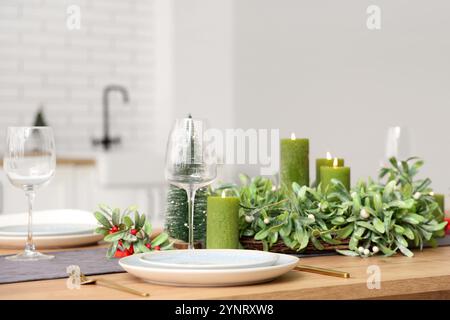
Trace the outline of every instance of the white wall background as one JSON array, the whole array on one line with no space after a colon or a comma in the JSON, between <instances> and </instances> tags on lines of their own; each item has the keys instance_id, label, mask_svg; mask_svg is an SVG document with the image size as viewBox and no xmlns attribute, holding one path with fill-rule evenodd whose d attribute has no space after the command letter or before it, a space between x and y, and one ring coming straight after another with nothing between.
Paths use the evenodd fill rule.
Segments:
<instances>
[{"instance_id":1,"label":"white wall background","mask_svg":"<svg viewBox=\"0 0 450 320\"><path fill-rule=\"evenodd\" d=\"M79 153L91 151L91 138L102 136L102 89L109 84L119 84L126 87L130 94L130 103L124 106L118 93L111 93L111 133L122 137L124 144L131 149L146 147L151 149L157 139L157 116L155 106L156 34L155 1L83 0L1 0L0 8L0 141L4 141L5 128L9 125L31 125L36 111L40 105L44 106L47 121L54 129L59 153ZM81 30L70 30L65 26L68 15L66 11L69 5L78 5L81 10Z\"/></svg>"},{"instance_id":2,"label":"white wall background","mask_svg":"<svg viewBox=\"0 0 450 320\"><path fill-rule=\"evenodd\" d=\"M194 116L207 119L211 127L228 128L234 125L233 110L233 23L233 1L217 0L192 0L186 1L174 0L174 24L175 28L174 37L174 99L175 113L177 117L183 117L190 112Z\"/></svg>"},{"instance_id":3,"label":"white wall background","mask_svg":"<svg viewBox=\"0 0 450 320\"><path fill-rule=\"evenodd\" d=\"M235 127L233 94L234 86L234 54L233 11L234 1L222 0L173 0L173 13L174 29L173 48L174 52L173 67L173 104L175 117L185 117L189 112L195 117L206 119L210 127L222 129ZM219 179L228 180L236 176L234 167L230 165L220 167L218 173Z\"/></svg>"},{"instance_id":4,"label":"white wall background","mask_svg":"<svg viewBox=\"0 0 450 320\"><path fill-rule=\"evenodd\" d=\"M450 74L449 2L445 0L426 2L419 0L346 0L342 1L324 0L154 0L150 1L88 0L59 1L55 0L2 0L0 4L0 138L4 127L13 124L29 124L38 105L44 103L48 121L57 129L58 148L77 152L90 149L90 137L101 135L101 90L107 83L122 83L130 89L131 106L123 106L119 96L112 96L113 133L122 136L128 147L150 146L162 154L171 120L189 113L208 119L212 126L220 128L280 128L284 137L294 130L299 136L311 138L311 171L315 157L322 157L326 151L345 158L352 169L353 178L375 176L383 155L387 126L408 125L412 134L415 154L427 160L424 174L432 178L436 191L448 193L450 177L447 122L449 118ZM67 4L78 4L87 9L82 12L82 30L69 32L64 28ZM366 29L366 8L372 4L380 5L382 12L382 28L378 32ZM155 14L162 5L166 15ZM246 167L241 169L257 173L255 168Z\"/></svg>"},{"instance_id":5,"label":"white wall background","mask_svg":"<svg viewBox=\"0 0 450 320\"><path fill-rule=\"evenodd\" d=\"M430 1L347 0L343 1L323 0L308 1L290 0L247 0L234 2L234 102L236 125L240 127L279 128L285 137L294 130L298 136L311 138L311 162L329 150L338 156L344 157L352 169L353 178L376 175L379 164L384 155L384 146L387 127L398 124L409 127L413 137L414 153L427 161L423 173L431 178L437 191L447 193L450 186L450 157L448 120L450 116L450 36L450 2L443 0ZM380 5L382 12L381 31L371 31L366 28L366 8L371 4Z\"/></svg>"}]
</instances>

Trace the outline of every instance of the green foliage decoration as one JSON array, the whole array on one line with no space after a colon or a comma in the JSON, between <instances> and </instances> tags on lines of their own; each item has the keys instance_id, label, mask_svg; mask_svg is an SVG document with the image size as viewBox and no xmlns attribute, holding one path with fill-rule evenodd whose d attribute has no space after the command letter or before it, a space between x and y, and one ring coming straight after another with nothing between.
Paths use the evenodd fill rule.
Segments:
<instances>
[{"instance_id":1,"label":"green foliage decoration","mask_svg":"<svg viewBox=\"0 0 450 320\"><path fill-rule=\"evenodd\" d=\"M119 208L113 209L106 205L102 204L97 211L93 213L99 224L95 232L104 236L104 241L110 243L107 253L107 258L122 257L139 253L150 252L154 250L168 250L172 248L172 244L167 233L161 233L152 239L152 226L150 222L144 214L140 214L136 206L130 206L122 212Z\"/></svg>"},{"instance_id":2,"label":"green foliage decoration","mask_svg":"<svg viewBox=\"0 0 450 320\"><path fill-rule=\"evenodd\" d=\"M277 188L270 179L261 177L250 178L240 174L241 185L221 185L215 192L230 188L241 200L240 219L240 235L250 237L263 242L265 251L280 240L288 247L300 253L311 242L317 250L322 250L324 242L334 245L341 244L343 239L349 240L349 250L337 250L340 254L365 257L380 253L390 257L398 252L410 257L414 256L410 248L423 248L424 244L436 245L436 238L443 236L446 224L443 220L443 214L433 196L430 179L415 179L419 169L424 162L417 158L409 158L403 162L391 157L389 167L380 169L379 183L372 180L360 181L349 192L338 180L333 180L333 192L328 194L321 192L321 188L303 186L293 183L292 190Z\"/></svg>"}]
</instances>

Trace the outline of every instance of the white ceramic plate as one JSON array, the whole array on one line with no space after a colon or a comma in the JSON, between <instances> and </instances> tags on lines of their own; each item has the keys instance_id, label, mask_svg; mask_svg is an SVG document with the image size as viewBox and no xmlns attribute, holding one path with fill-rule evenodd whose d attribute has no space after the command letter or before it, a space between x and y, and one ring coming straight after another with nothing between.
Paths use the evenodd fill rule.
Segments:
<instances>
[{"instance_id":1,"label":"white ceramic plate","mask_svg":"<svg viewBox=\"0 0 450 320\"><path fill-rule=\"evenodd\" d=\"M71 235L91 233L93 232L93 226L88 224L35 224L33 227L33 236L46 236L67 235ZM27 225L12 225L0 226L0 236L15 237L13 236L25 237L27 233Z\"/></svg>"},{"instance_id":2,"label":"white ceramic plate","mask_svg":"<svg viewBox=\"0 0 450 320\"><path fill-rule=\"evenodd\" d=\"M102 235L94 234L97 223L91 212L86 211L61 209L61 210L38 211L33 213L33 229L37 231L33 236L35 244L38 250L50 248L62 248L75 247L85 245L94 244L102 239ZM6 248L23 249L27 236L19 231L26 230L27 216L26 212L17 214L0 214L0 248Z\"/></svg>"},{"instance_id":3,"label":"white ceramic plate","mask_svg":"<svg viewBox=\"0 0 450 320\"><path fill-rule=\"evenodd\" d=\"M215 249L213 250L181 250L155 251L150 253L146 253L140 257L141 261L155 267L198 269L219 269L242 268L249 268L262 267L274 265L278 258L277 254L268 252L251 250L239 250Z\"/></svg>"},{"instance_id":4,"label":"white ceramic plate","mask_svg":"<svg viewBox=\"0 0 450 320\"><path fill-rule=\"evenodd\" d=\"M235 286L253 284L265 282L272 280L286 273L292 269L297 265L299 259L297 257L283 254L279 254L276 263L272 266L252 268L222 269L175 269L149 266L149 264L141 260L142 253L119 259L120 266L129 273L150 283L177 286L209 287L226 286Z\"/></svg>"}]
</instances>

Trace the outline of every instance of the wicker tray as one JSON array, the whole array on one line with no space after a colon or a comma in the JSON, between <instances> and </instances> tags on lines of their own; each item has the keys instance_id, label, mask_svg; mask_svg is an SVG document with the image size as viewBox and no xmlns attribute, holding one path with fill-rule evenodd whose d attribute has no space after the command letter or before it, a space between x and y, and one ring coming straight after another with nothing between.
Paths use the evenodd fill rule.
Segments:
<instances>
[{"instance_id":1,"label":"wicker tray","mask_svg":"<svg viewBox=\"0 0 450 320\"><path fill-rule=\"evenodd\" d=\"M290 254L315 254L323 252L332 252L338 249L348 249L349 239L344 239L341 244L337 245L333 245L319 240L325 249L321 250L316 249L312 244L308 244L306 248L300 252L293 250L288 247L281 241L279 241L270 248L270 252ZM261 241L254 240L252 237L241 237L240 240L241 245L246 249L253 250L263 250L263 245ZM187 243L180 240L172 239L170 240L174 240L174 245L173 245L175 249L187 249ZM203 242L195 241L195 249L206 249Z\"/></svg>"},{"instance_id":2,"label":"wicker tray","mask_svg":"<svg viewBox=\"0 0 450 320\"><path fill-rule=\"evenodd\" d=\"M349 239L344 239L341 244L337 245L333 245L322 241L320 241L324 248L323 250L318 250L310 243L305 249L301 251L302 254L315 253L335 251L337 249L344 250L348 248ZM241 237L240 242L245 249L254 250L263 250L263 245L261 241L254 240L252 237ZM279 241L271 247L269 251L271 252L289 254L297 254L300 252L291 249L285 245L282 241Z\"/></svg>"}]
</instances>

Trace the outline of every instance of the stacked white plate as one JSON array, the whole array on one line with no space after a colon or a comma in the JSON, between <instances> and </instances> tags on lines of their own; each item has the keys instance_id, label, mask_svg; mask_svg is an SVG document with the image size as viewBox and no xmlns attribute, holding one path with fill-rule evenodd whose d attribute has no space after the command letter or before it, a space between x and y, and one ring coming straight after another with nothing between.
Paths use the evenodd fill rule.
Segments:
<instances>
[{"instance_id":1,"label":"stacked white plate","mask_svg":"<svg viewBox=\"0 0 450 320\"><path fill-rule=\"evenodd\" d=\"M38 211L33 213L33 240L38 250L53 248L66 248L94 244L101 240L103 236L94 233L97 223L91 212L86 211L62 209L64 210L58 210ZM18 214L0 214L0 248L24 249L27 234L27 213L20 213Z\"/></svg>"},{"instance_id":2,"label":"stacked white plate","mask_svg":"<svg viewBox=\"0 0 450 320\"><path fill-rule=\"evenodd\" d=\"M217 249L205 250L179 250L157 251L129 256L121 259L119 263L127 272L148 282L165 285L184 286L231 286L252 284L270 281L286 273L295 267L298 262L298 257L261 251L247 250Z\"/></svg>"}]
</instances>

